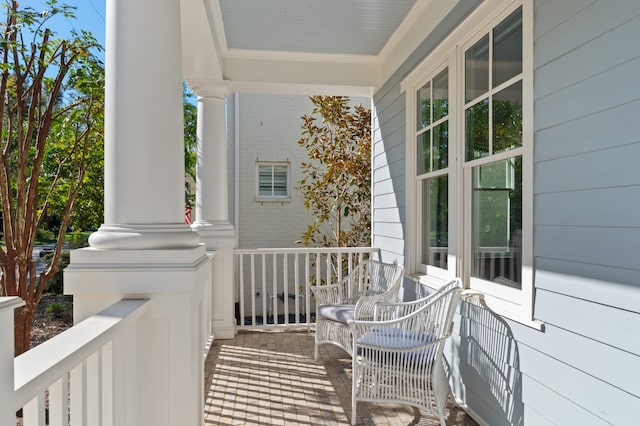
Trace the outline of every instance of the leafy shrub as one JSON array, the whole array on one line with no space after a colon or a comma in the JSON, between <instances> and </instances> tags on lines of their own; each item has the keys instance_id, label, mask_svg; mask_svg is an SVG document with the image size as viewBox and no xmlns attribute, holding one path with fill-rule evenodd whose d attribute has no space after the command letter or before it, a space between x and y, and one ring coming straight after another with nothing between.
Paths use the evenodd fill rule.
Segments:
<instances>
[{"instance_id":1,"label":"leafy shrub","mask_svg":"<svg viewBox=\"0 0 640 426\"><path fill-rule=\"evenodd\" d=\"M86 232L71 232L66 234L65 241L70 249L74 249L86 247L88 246L88 240L90 233Z\"/></svg>"},{"instance_id":2,"label":"leafy shrub","mask_svg":"<svg viewBox=\"0 0 640 426\"><path fill-rule=\"evenodd\" d=\"M43 228L36 230L36 240L39 241L44 242L48 242L55 241L56 237L56 234L52 231L48 229L41 229Z\"/></svg>"},{"instance_id":3,"label":"leafy shrub","mask_svg":"<svg viewBox=\"0 0 640 426\"><path fill-rule=\"evenodd\" d=\"M48 304L45 309L45 314L50 317L59 317L67 308L66 304L59 302L55 301Z\"/></svg>"},{"instance_id":4,"label":"leafy shrub","mask_svg":"<svg viewBox=\"0 0 640 426\"><path fill-rule=\"evenodd\" d=\"M45 291L46 293L61 294L63 293L63 269L69 265L70 261L70 253L66 251L63 251L60 256L58 263L58 270L55 275L52 276L46 284ZM49 266L51 261L52 257L53 256L49 255L48 264Z\"/></svg>"}]
</instances>

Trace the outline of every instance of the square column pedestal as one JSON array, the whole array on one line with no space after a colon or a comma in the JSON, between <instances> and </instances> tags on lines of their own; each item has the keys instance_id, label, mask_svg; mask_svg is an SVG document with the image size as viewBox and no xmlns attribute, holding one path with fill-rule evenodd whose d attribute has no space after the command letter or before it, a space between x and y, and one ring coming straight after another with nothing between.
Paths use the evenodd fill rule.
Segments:
<instances>
[{"instance_id":1,"label":"square column pedestal","mask_svg":"<svg viewBox=\"0 0 640 426\"><path fill-rule=\"evenodd\" d=\"M231 339L235 337L236 333L235 302L235 285L234 250L237 246L237 238L233 230L211 230L211 227L205 227L197 223L193 227L198 233L202 242L206 245L208 252L212 257L211 280L211 331L216 339Z\"/></svg>"},{"instance_id":2,"label":"square column pedestal","mask_svg":"<svg viewBox=\"0 0 640 426\"><path fill-rule=\"evenodd\" d=\"M211 262L204 245L189 249L141 250L101 250L90 248L71 251L71 263L64 271L65 293L74 296L74 322L79 322L122 299L141 298L149 299L148 308L137 324L135 338L130 340L136 350L131 362L134 366L127 366L126 386L114 389L126 406L119 414L121 425L176 425L199 426L203 425L204 389L204 348L210 328L209 317L211 294Z\"/></svg>"}]
</instances>

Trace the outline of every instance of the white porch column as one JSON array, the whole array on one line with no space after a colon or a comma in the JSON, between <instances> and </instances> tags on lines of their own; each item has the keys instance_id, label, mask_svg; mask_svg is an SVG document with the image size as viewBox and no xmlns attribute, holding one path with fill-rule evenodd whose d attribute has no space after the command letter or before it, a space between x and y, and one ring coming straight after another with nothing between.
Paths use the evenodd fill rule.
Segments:
<instances>
[{"instance_id":1,"label":"white porch column","mask_svg":"<svg viewBox=\"0 0 640 426\"><path fill-rule=\"evenodd\" d=\"M193 85L193 90L198 96L197 102L198 114L197 130L198 142L196 197L196 221L192 227L197 232L209 251L215 251L212 268L212 281L211 301L212 309L211 327L216 338L231 338L235 335L234 300L234 269L233 250L237 245L237 237L234 227L229 220L228 169L227 128L225 102L229 93L224 82L218 82L203 84L198 82Z\"/></svg>"},{"instance_id":2,"label":"white porch column","mask_svg":"<svg viewBox=\"0 0 640 426\"><path fill-rule=\"evenodd\" d=\"M184 222L184 190L183 125L180 13L179 0L107 0L105 124L105 223L90 239L90 246L101 249L135 249L196 247L198 238Z\"/></svg>"},{"instance_id":3,"label":"white porch column","mask_svg":"<svg viewBox=\"0 0 640 426\"><path fill-rule=\"evenodd\" d=\"M90 238L90 248L72 251L70 266L65 269L65 292L74 296L74 321L79 322L123 298L149 298L149 307L138 323L133 344L137 368L127 377L114 373L114 392L119 396L115 414L117 424L127 426L176 425L201 426L203 422L204 350L207 305L204 301L210 285L211 263L203 245L199 245L199 236L184 221L184 187L181 22L179 0L107 0L106 15L105 192L105 223ZM127 362L114 346L114 359L121 363Z\"/></svg>"}]
</instances>

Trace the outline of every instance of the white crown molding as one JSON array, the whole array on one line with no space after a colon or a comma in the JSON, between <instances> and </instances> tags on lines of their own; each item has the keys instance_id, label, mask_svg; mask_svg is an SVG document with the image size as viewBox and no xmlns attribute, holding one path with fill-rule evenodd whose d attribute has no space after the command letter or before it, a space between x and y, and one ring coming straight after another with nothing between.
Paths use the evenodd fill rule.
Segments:
<instances>
[{"instance_id":1,"label":"white crown molding","mask_svg":"<svg viewBox=\"0 0 640 426\"><path fill-rule=\"evenodd\" d=\"M432 2L432 0L417 0L414 5L400 24L396 30L391 36L383 47L379 54L379 57L384 58L388 57L392 51L400 47L400 45L413 27L418 24L420 15L422 17L423 12L428 9Z\"/></svg>"},{"instance_id":2,"label":"white crown molding","mask_svg":"<svg viewBox=\"0 0 640 426\"><path fill-rule=\"evenodd\" d=\"M323 53L301 52L263 50L232 49L228 49L225 58L237 59L258 60L290 61L297 62L335 63L343 63L366 64L376 65L380 63L379 56L350 54L331 54Z\"/></svg>"},{"instance_id":3,"label":"white crown molding","mask_svg":"<svg viewBox=\"0 0 640 426\"><path fill-rule=\"evenodd\" d=\"M372 97L376 88L371 86L350 86L321 84L298 84L286 83L266 82L262 81L258 82L253 82L243 81L241 82L232 82L230 87L234 92L243 93L277 94L288 95L314 95L337 96L366 97Z\"/></svg>"},{"instance_id":4,"label":"white crown molding","mask_svg":"<svg viewBox=\"0 0 640 426\"><path fill-rule=\"evenodd\" d=\"M226 55L229 51L225 33L220 4L219 0L199 0L204 2L210 24L213 29L212 34L222 56Z\"/></svg>"},{"instance_id":5,"label":"white crown molding","mask_svg":"<svg viewBox=\"0 0 640 426\"><path fill-rule=\"evenodd\" d=\"M388 42L383 48L379 56L379 60L382 65L380 71L382 80L386 81L402 64L429 35L456 5L460 0L456 1L426 0L418 0L405 19L391 37Z\"/></svg>"}]
</instances>

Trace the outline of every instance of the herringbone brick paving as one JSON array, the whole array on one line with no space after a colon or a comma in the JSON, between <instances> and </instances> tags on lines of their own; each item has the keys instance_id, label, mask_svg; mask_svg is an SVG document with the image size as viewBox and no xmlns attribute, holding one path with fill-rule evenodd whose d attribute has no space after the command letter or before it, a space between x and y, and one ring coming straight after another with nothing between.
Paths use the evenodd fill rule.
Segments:
<instances>
[{"instance_id":1,"label":"herringbone brick paving","mask_svg":"<svg viewBox=\"0 0 640 426\"><path fill-rule=\"evenodd\" d=\"M351 359L344 351L332 345L321 345L319 362L313 361L314 338L313 331L272 330L266 331L242 331L233 340L218 340L214 342L206 359L205 375L205 425L349 425L351 413ZM436 426L440 423L435 416L407 405L368 403L360 402L357 411L357 425L407 425ZM446 419L447 425L478 426L463 410L457 407L450 407Z\"/></svg>"}]
</instances>

